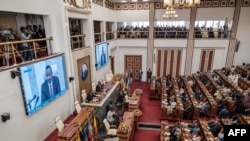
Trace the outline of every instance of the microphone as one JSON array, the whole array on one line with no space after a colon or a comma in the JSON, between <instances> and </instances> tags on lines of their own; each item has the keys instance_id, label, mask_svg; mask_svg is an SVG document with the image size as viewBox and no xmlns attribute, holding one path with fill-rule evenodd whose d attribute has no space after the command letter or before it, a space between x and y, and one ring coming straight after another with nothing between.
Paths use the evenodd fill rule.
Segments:
<instances>
[{"instance_id":1,"label":"microphone","mask_svg":"<svg viewBox=\"0 0 250 141\"><path fill-rule=\"evenodd\" d=\"M30 105L33 100L36 100L34 99L38 96L36 95L34 95L32 99L28 100L29 101L28 104L30 109L31 107L31 105Z\"/></svg>"},{"instance_id":2,"label":"microphone","mask_svg":"<svg viewBox=\"0 0 250 141\"><path fill-rule=\"evenodd\" d=\"M35 108L38 102L39 98L39 95L36 99L34 107Z\"/></svg>"}]
</instances>

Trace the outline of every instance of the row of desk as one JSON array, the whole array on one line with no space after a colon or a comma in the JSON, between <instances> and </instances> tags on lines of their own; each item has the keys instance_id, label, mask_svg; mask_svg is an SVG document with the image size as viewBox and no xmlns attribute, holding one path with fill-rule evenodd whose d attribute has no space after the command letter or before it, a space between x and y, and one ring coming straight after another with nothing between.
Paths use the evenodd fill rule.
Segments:
<instances>
[{"instance_id":1,"label":"row of desk","mask_svg":"<svg viewBox=\"0 0 250 141\"><path fill-rule=\"evenodd\" d=\"M193 74L193 78L194 78L197 84L196 86L198 86L201 91L201 92L205 97L208 101L211 107L210 109L209 116L216 117L218 108L218 105L216 101L214 100L213 95L211 95L204 84L199 80L195 74Z\"/></svg>"},{"instance_id":2,"label":"row of desk","mask_svg":"<svg viewBox=\"0 0 250 141\"><path fill-rule=\"evenodd\" d=\"M88 118L92 119L92 116L95 111L96 110L92 107L84 107L79 114L77 114L75 118L67 125L65 127L62 132L59 132L57 137L58 141L75 141L78 133L79 133L83 125L84 126L86 127Z\"/></svg>"},{"instance_id":3,"label":"row of desk","mask_svg":"<svg viewBox=\"0 0 250 141\"><path fill-rule=\"evenodd\" d=\"M223 98L226 102L228 104L228 108L229 112L233 113L236 105L235 101L232 100L232 98L228 98L228 95L229 91L225 91L225 88L222 87L217 84L211 76L212 75L205 74L207 73L202 73L205 78L211 83L212 87L216 90L221 94Z\"/></svg>"},{"instance_id":4,"label":"row of desk","mask_svg":"<svg viewBox=\"0 0 250 141\"><path fill-rule=\"evenodd\" d=\"M198 119L200 115L201 106L200 106L199 102L195 97L195 95L191 86L188 82L187 83L185 79L184 82L184 88L186 92L186 93L188 96L192 104L193 108L193 119Z\"/></svg>"}]
</instances>

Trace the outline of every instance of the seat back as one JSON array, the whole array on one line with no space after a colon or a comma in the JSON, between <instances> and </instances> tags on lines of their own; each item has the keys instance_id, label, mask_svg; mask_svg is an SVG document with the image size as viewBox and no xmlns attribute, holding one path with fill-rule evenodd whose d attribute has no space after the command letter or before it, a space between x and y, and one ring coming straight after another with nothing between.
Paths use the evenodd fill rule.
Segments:
<instances>
[{"instance_id":1,"label":"seat back","mask_svg":"<svg viewBox=\"0 0 250 141\"><path fill-rule=\"evenodd\" d=\"M64 125L63 121L62 121L60 116L57 116L55 119L55 123L59 132L60 132L64 129Z\"/></svg>"},{"instance_id":2,"label":"seat back","mask_svg":"<svg viewBox=\"0 0 250 141\"><path fill-rule=\"evenodd\" d=\"M113 78L113 72L110 70L109 74L111 78L112 80Z\"/></svg>"},{"instance_id":3,"label":"seat back","mask_svg":"<svg viewBox=\"0 0 250 141\"><path fill-rule=\"evenodd\" d=\"M109 75L110 74L106 75L106 81L108 82L112 80L111 76Z\"/></svg>"},{"instance_id":4,"label":"seat back","mask_svg":"<svg viewBox=\"0 0 250 141\"><path fill-rule=\"evenodd\" d=\"M90 85L92 86L92 89L95 93L96 91L96 86L94 82Z\"/></svg>"},{"instance_id":5,"label":"seat back","mask_svg":"<svg viewBox=\"0 0 250 141\"><path fill-rule=\"evenodd\" d=\"M75 101L75 107L78 114L80 113L82 108L81 107L78 101Z\"/></svg>"},{"instance_id":6,"label":"seat back","mask_svg":"<svg viewBox=\"0 0 250 141\"><path fill-rule=\"evenodd\" d=\"M110 125L106 118L103 120L103 122L107 131L110 129Z\"/></svg>"},{"instance_id":7,"label":"seat back","mask_svg":"<svg viewBox=\"0 0 250 141\"><path fill-rule=\"evenodd\" d=\"M82 90L82 94L81 94L83 102L85 102L87 97L86 90Z\"/></svg>"}]
</instances>

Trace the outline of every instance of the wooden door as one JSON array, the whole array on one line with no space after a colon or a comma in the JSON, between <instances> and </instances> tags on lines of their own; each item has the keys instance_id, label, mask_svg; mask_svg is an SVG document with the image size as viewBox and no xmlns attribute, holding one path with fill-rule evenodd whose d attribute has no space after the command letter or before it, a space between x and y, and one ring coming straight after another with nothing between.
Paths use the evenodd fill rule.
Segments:
<instances>
[{"instance_id":1,"label":"wooden door","mask_svg":"<svg viewBox=\"0 0 250 141\"><path fill-rule=\"evenodd\" d=\"M111 70L113 73L114 74L115 74L114 69L114 57L111 57L110 61L111 59Z\"/></svg>"},{"instance_id":2,"label":"wooden door","mask_svg":"<svg viewBox=\"0 0 250 141\"><path fill-rule=\"evenodd\" d=\"M213 61L214 55L214 50L201 50L201 56L200 63L200 67L199 71L202 72L206 72L208 70L212 70Z\"/></svg>"},{"instance_id":3,"label":"wooden door","mask_svg":"<svg viewBox=\"0 0 250 141\"><path fill-rule=\"evenodd\" d=\"M125 68L124 72L129 69L132 69L133 79L134 80L139 80L139 75L138 73L140 69L141 71L142 67L142 56L140 55L125 55Z\"/></svg>"},{"instance_id":4,"label":"wooden door","mask_svg":"<svg viewBox=\"0 0 250 141\"><path fill-rule=\"evenodd\" d=\"M77 60L78 76L79 84L80 96L79 96L81 100L80 101L82 102L81 92L84 88L85 89L87 93L90 87L91 89L91 75L90 60L90 56L87 56L83 58Z\"/></svg>"},{"instance_id":5,"label":"wooden door","mask_svg":"<svg viewBox=\"0 0 250 141\"><path fill-rule=\"evenodd\" d=\"M158 50L157 53L157 77L165 76L169 74L171 74L172 77L176 77L179 76L180 72L181 65L182 51L183 50L175 49L171 49L169 50Z\"/></svg>"}]
</instances>

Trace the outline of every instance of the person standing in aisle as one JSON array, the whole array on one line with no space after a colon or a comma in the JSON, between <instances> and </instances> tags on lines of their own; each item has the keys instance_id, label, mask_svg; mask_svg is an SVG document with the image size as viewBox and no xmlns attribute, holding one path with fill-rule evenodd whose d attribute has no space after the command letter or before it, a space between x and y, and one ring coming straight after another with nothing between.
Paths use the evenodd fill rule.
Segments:
<instances>
[{"instance_id":1,"label":"person standing in aisle","mask_svg":"<svg viewBox=\"0 0 250 141\"><path fill-rule=\"evenodd\" d=\"M149 80L149 83L151 83L152 72L151 69L148 69L147 74L147 84Z\"/></svg>"}]
</instances>

